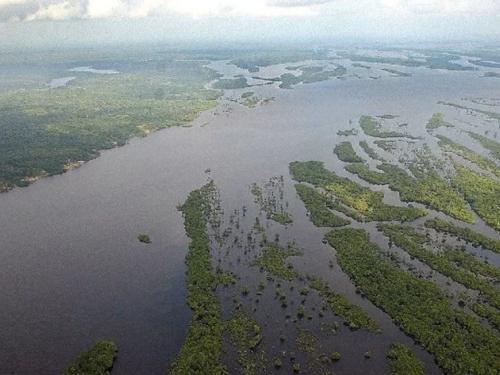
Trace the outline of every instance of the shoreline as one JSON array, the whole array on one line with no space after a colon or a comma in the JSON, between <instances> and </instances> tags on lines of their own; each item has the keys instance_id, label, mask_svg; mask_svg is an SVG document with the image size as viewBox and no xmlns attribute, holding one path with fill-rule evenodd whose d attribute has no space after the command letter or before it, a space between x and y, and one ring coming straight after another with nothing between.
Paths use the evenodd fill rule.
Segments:
<instances>
[{"instance_id":1,"label":"shoreline","mask_svg":"<svg viewBox=\"0 0 500 375\"><path fill-rule=\"evenodd\" d=\"M210 111L217 107L221 104L220 99L217 99L212 107L198 113L196 117L187 123L174 125L161 128L157 128L150 130L144 130L144 134L139 136L136 135L127 139L125 144L121 145L115 143L115 147L109 149L97 150L95 154L89 156L89 160L69 161L62 166L63 172L60 173L50 174L45 171L37 175L25 177L20 181L26 185L16 185L0 181L0 194L8 192L16 188L23 188L27 187L43 178L58 175L62 175L70 171L81 167L90 161L96 159L101 156L101 152L105 150L112 150L116 148L126 146L130 140L145 138L159 131L176 127L183 128L191 128L196 121L200 118L203 113Z\"/></svg>"}]
</instances>

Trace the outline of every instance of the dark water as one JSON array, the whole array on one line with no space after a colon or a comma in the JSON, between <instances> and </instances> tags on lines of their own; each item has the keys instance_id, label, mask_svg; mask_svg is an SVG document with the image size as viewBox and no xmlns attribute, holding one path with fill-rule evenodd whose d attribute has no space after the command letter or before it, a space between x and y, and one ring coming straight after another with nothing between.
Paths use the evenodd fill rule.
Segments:
<instances>
[{"instance_id":1,"label":"dark water","mask_svg":"<svg viewBox=\"0 0 500 375\"><path fill-rule=\"evenodd\" d=\"M434 112L449 110L437 104L437 100L456 101L469 96L498 97L498 82L479 78L479 73L433 71L414 69L412 78L353 79L298 86L295 90L285 91L266 86L251 89L261 94L275 97L275 101L251 110L233 103L233 112L226 113L219 109L204 113L191 128L174 128L158 132L144 139L133 140L126 147L104 152L101 157L64 175L44 179L27 188L14 190L0 196L0 349L0 374L40 375L61 373L69 361L99 338L115 340L121 349L113 374L161 374L166 372L182 341L191 314L185 302L184 258L188 247L182 219L175 206L184 201L188 193L206 182L205 169L210 168L228 207L240 207L248 197L248 185L284 174L288 190L293 188L288 176L288 163L294 160L324 160L326 166L343 175L348 175L332 153L333 147L339 140L337 130L352 128L347 122L365 114L401 114L413 134L428 137L424 126ZM332 251L319 243L322 233L306 221L304 208L292 202L291 213L303 217L290 236L298 239L300 246L308 249L315 255L305 258L303 268L313 271L328 259ZM383 313L372 307L367 300L357 301L354 288L341 272L325 274L336 287L370 310L388 333L384 346L393 338L407 340ZM135 239L139 233L150 234L153 244L146 246ZM362 333L346 341L346 347L352 347L365 339ZM340 367L338 373L366 373L365 366L353 369ZM430 364L431 358L423 352L422 357ZM439 369L431 366L431 373L439 373ZM373 71L365 74L378 75Z\"/></svg>"}]
</instances>

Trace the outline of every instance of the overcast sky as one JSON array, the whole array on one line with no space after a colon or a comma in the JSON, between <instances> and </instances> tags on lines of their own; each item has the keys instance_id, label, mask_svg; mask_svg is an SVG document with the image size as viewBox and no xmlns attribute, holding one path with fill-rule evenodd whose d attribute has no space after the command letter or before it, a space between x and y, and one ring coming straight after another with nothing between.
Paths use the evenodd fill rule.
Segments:
<instances>
[{"instance_id":1,"label":"overcast sky","mask_svg":"<svg viewBox=\"0 0 500 375\"><path fill-rule=\"evenodd\" d=\"M196 40L200 41L223 42L250 40L254 41L287 40L317 40L335 42L349 37L378 39L384 41L391 39L430 40L490 40L500 35L500 0L0 0L0 47L68 43L92 43L104 41L137 42L148 40L154 42L167 42Z\"/></svg>"}]
</instances>

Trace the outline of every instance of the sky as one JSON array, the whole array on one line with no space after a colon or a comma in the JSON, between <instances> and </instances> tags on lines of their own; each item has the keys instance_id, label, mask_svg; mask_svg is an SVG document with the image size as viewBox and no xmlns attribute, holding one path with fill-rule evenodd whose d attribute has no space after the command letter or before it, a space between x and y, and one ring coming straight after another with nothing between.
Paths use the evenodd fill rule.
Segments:
<instances>
[{"instance_id":1,"label":"sky","mask_svg":"<svg viewBox=\"0 0 500 375\"><path fill-rule=\"evenodd\" d=\"M333 43L352 38L388 42L396 40L429 41L465 40L490 41L500 37L500 0L0 0L0 47L49 46L122 42L162 42L169 43L194 42L210 44L251 41L255 42L292 41Z\"/></svg>"}]
</instances>

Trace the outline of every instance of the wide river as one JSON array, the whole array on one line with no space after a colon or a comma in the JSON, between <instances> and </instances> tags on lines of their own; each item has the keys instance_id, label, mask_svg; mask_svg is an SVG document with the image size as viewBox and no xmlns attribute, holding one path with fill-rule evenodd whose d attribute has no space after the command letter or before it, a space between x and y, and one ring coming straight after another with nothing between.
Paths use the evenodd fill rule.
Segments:
<instances>
[{"instance_id":1,"label":"wide river","mask_svg":"<svg viewBox=\"0 0 500 375\"><path fill-rule=\"evenodd\" d=\"M285 182L289 187L288 163L295 160L323 160L328 167L345 175L332 153L333 147L339 140L338 129L350 129L349 120L356 122L360 115L398 114L414 133L426 136L425 124L434 112L447 111L438 100L456 102L465 97L497 98L500 80L481 78L480 72L453 72L401 68L414 74L410 78L385 77L381 79L353 78L297 86L294 90L281 90L269 85L251 89L263 96L274 96L274 102L251 109L223 100L219 108L203 113L191 128L173 128L157 132L145 138L132 140L127 146L103 152L101 157L63 175L43 179L26 188L19 188L0 196L0 374L33 375L60 374L75 355L99 338L115 340L120 348L113 375L164 375L182 343L191 313L186 303L185 270L184 260L188 244L181 215L176 209L190 191L201 186L207 179L206 169L210 168L224 199L235 207L240 207L251 183L263 181L273 176L285 175ZM147 246L136 241L139 233L148 233L153 243ZM233 75L244 73L237 68L213 64ZM357 71L348 64L350 74ZM245 90L235 90L239 96Z\"/></svg>"}]
</instances>

